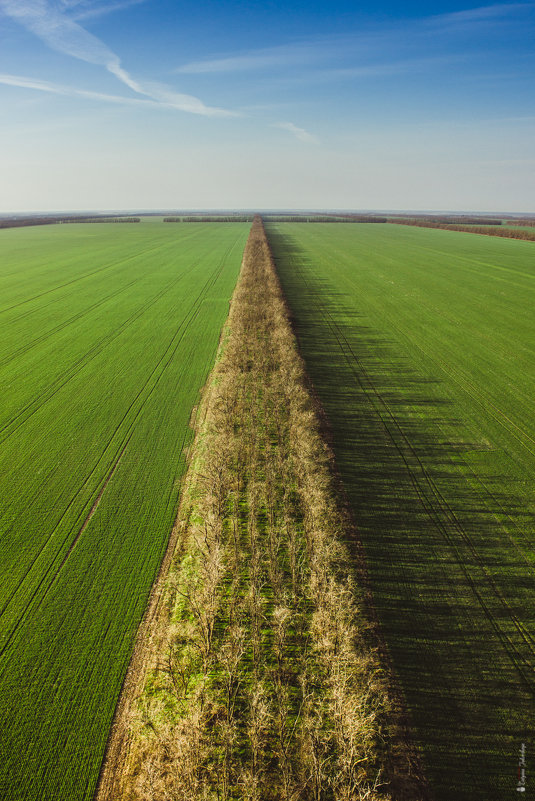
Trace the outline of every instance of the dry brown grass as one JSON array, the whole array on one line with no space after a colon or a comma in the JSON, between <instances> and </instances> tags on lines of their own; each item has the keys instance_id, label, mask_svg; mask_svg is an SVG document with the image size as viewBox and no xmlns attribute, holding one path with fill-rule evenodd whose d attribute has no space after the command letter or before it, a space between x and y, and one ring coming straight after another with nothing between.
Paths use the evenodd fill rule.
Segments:
<instances>
[{"instance_id":1,"label":"dry brown grass","mask_svg":"<svg viewBox=\"0 0 535 801\"><path fill-rule=\"evenodd\" d=\"M395 787L395 798L424 798L419 781L408 776L415 766L407 748L395 755L403 738L392 738L392 706L387 675L376 651L344 542L350 522L341 505L332 470L332 455L325 443L260 219L256 219L250 233L219 356L197 416L197 435L175 530L177 546L146 641L129 704L123 704L122 756L101 786L100 799L139 801L192 801L196 799L249 799L253 801L352 801L390 797L389 788Z\"/></svg>"}]
</instances>

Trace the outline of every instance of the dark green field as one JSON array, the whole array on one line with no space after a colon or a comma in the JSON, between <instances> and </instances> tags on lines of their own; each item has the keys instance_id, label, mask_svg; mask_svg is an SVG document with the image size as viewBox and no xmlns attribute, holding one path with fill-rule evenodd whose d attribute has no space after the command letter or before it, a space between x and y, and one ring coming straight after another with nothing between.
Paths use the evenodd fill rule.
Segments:
<instances>
[{"instance_id":1,"label":"dark green field","mask_svg":"<svg viewBox=\"0 0 535 801\"><path fill-rule=\"evenodd\" d=\"M329 418L338 463L364 544L378 616L415 725L415 735L432 786L439 801L494 801L516 797L519 750L525 742L529 769L533 765L535 609L535 414L535 255L533 243L394 225L270 224L267 231L309 371Z\"/></svg>"},{"instance_id":2,"label":"dark green field","mask_svg":"<svg viewBox=\"0 0 535 801\"><path fill-rule=\"evenodd\" d=\"M136 632L174 520L186 446L190 440L189 419L214 358L250 225L246 224L140 225L61 225L0 231L0 373L2 383L0 481L0 726L0 797L4 801L74 801L92 797L110 724Z\"/></svg>"}]
</instances>

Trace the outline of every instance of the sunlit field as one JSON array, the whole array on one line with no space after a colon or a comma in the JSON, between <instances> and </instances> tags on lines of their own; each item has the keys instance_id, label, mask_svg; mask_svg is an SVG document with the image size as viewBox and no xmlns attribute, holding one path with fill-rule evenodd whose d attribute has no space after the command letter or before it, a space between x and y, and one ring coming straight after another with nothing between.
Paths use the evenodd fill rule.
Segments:
<instances>
[{"instance_id":1,"label":"sunlit field","mask_svg":"<svg viewBox=\"0 0 535 801\"><path fill-rule=\"evenodd\" d=\"M191 439L190 417L213 361L250 226L246 224L138 225L58 225L0 231L0 365L2 385L0 497L1 501L0 678L1 741L0 796L7 801L92 798L115 706L132 649L133 640L173 524L187 447Z\"/></svg>"}]
</instances>

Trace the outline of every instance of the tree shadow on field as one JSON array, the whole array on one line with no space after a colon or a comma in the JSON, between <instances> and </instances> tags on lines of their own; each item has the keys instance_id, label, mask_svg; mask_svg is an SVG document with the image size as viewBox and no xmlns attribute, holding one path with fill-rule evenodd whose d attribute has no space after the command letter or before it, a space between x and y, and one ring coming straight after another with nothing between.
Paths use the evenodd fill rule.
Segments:
<instances>
[{"instance_id":1,"label":"tree shadow on field","mask_svg":"<svg viewBox=\"0 0 535 801\"><path fill-rule=\"evenodd\" d=\"M439 801L498 801L516 791L519 748L533 740L534 643L533 562L529 562L521 532L527 530L525 513L508 476L490 474L487 444L467 441L463 421L455 418L455 407L439 378L418 375L396 345L368 324L359 300L336 291L326 269L313 264L295 238L281 232L281 226L266 228L303 357L329 422L336 459L365 551L374 603L388 649L414 723L416 743L421 750L431 787ZM477 451L486 457L486 472L478 464Z\"/></svg>"}]
</instances>

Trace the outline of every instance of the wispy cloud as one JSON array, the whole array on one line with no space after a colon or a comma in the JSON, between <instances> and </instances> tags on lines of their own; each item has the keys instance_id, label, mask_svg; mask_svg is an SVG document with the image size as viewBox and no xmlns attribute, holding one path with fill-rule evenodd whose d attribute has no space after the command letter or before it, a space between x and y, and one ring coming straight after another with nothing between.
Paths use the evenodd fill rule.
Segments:
<instances>
[{"instance_id":1,"label":"wispy cloud","mask_svg":"<svg viewBox=\"0 0 535 801\"><path fill-rule=\"evenodd\" d=\"M0 74L0 84L16 87L36 90L52 94L67 96L80 97L122 105L127 105L159 107L164 104L150 99L126 97L122 96L82 89L66 85L59 84L30 77L7 74ZM172 104L167 104L170 108L175 106Z\"/></svg>"},{"instance_id":2,"label":"wispy cloud","mask_svg":"<svg viewBox=\"0 0 535 801\"><path fill-rule=\"evenodd\" d=\"M496 4L431 16L425 21L429 24L442 26L451 25L477 24L492 20L498 20L518 13L524 11L528 11L534 8L534 3L512 3L508 4Z\"/></svg>"},{"instance_id":3,"label":"wispy cloud","mask_svg":"<svg viewBox=\"0 0 535 801\"><path fill-rule=\"evenodd\" d=\"M291 122L278 122L272 124L272 127L278 128L289 132L295 136L299 140L303 142L315 144L319 144L318 138L304 129L295 125Z\"/></svg>"},{"instance_id":4,"label":"wispy cloud","mask_svg":"<svg viewBox=\"0 0 535 801\"><path fill-rule=\"evenodd\" d=\"M176 92L172 88L150 82L138 81L121 64L120 58L104 43L64 13L60 7L52 5L48 0L0 0L0 9L38 37L53 50L89 63L104 67L119 80L133 91L163 105L192 113L208 116L236 116L236 113L220 108L208 106L196 97Z\"/></svg>"},{"instance_id":5,"label":"wispy cloud","mask_svg":"<svg viewBox=\"0 0 535 801\"><path fill-rule=\"evenodd\" d=\"M139 87L134 90L153 99L163 106L191 113L207 116L234 117L243 116L240 112L205 105L199 98L191 95L177 92L167 85L151 81L144 81L141 83L132 80L128 74L127 74L133 85Z\"/></svg>"},{"instance_id":6,"label":"wispy cloud","mask_svg":"<svg viewBox=\"0 0 535 801\"><path fill-rule=\"evenodd\" d=\"M87 62L108 68L112 65L119 65L120 61L116 54L101 41L65 15L59 8L44 0L0 0L0 7L4 12L38 37L54 50Z\"/></svg>"},{"instance_id":7,"label":"wispy cloud","mask_svg":"<svg viewBox=\"0 0 535 801\"><path fill-rule=\"evenodd\" d=\"M36 90L51 94L70 96L76 96L125 105L142 105L159 106L157 102L152 100L139 98L131 98L104 93L86 90L29 77L0 73L0 84L16 87Z\"/></svg>"},{"instance_id":8,"label":"wispy cloud","mask_svg":"<svg viewBox=\"0 0 535 801\"><path fill-rule=\"evenodd\" d=\"M175 69L176 73L197 74L246 71L264 69L274 69L306 64L317 60L325 48L325 43L311 42L305 42L244 52L219 58L189 62Z\"/></svg>"},{"instance_id":9,"label":"wispy cloud","mask_svg":"<svg viewBox=\"0 0 535 801\"><path fill-rule=\"evenodd\" d=\"M409 73L427 73L434 68L447 66L464 61L466 57L462 55L453 55L395 60L370 64L362 66L338 67L331 67L310 71L306 75L298 77L297 82L312 81L316 83L352 79L368 79L402 75Z\"/></svg>"},{"instance_id":10,"label":"wispy cloud","mask_svg":"<svg viewBox=\"0 0 535 801\"><path fill-rule=\"evenodd\" d=\"M119 0L115 2L96 3L91 0L62 0L64 7L69 10L74 9L73 13L70 14L71 18L78 22L90 19L101 17L115 12L125 10L131 7L143 4L149 0Z\"/></svg>"},{"instance_id":11,"label":"wispy cloud","mask_svg":"<svg viewBox=\"0 0 535 801\"><path fill-rule=\"evenodd\" d=\"M0 84L36 90L57 95L77 97L121 105L134 106L146 106L154 108L164 108L185 111L192 113L203 114L206 107L195 97L166 90L165 88L159 90L155 87L154 94L158 93L158 98L129 97L82 89L29 77L6 74L0 74Z\"/></svg>"},{"instance_id":12,"label":"wispy cloud","mask_svg":"<svg viewBox=\"0 0 535 801\"><path fill-rule=\"evenodd\" d=\"M216 57L188 62L174 70L180 74L208 74L258 71L275 72L282 69L298 72L300 67L304 78L315 79L315 73L309 68L321 66L324 73L332 67L332 77L365 77L394 72L400 67L406 70L411 68L418 69L442 53L443 60L452 49L452 41L457 41L459 36L468 37L470 45L466 50L467 54L473 54L473 45L483 31L488 31L489 26L497 28L504 25L507 20L517 22L519 18L535 8L535 3L503 3L478 7L458 12L434 15L411 20L392 21L378 26L370 24L357 32L337 37L323 37L267 48L223 54ZM391 54L389 65L385 63L385 53ZM431 47L435 55L426 59ZM410 52L412 58L402 58ZM456 57L460 54L455 45Z\"/></svg>"}]
</instances>

